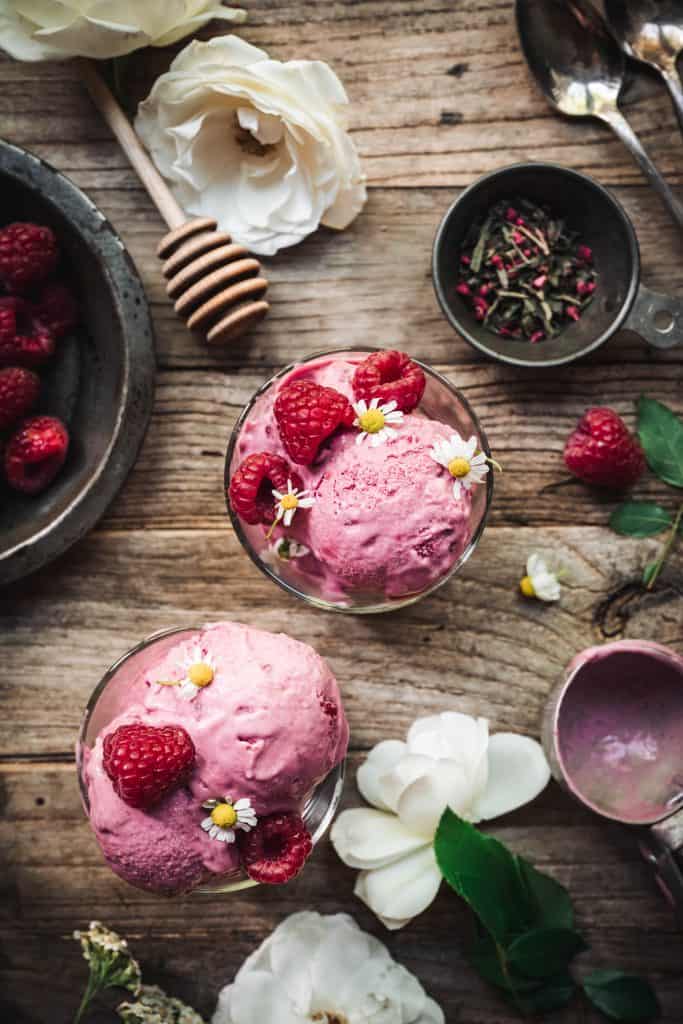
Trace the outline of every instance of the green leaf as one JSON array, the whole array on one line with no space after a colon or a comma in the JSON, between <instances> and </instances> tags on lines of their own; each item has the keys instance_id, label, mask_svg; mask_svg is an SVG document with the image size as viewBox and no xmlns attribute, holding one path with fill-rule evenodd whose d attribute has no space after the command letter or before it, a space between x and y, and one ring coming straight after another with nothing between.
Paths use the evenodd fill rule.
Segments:
<instances>
[{"instance_id":1,"label":"green leaf","mask_svg":"<svg viewBox=\"0 0 683 1024\"><path fill-rule=\"evenodd\" d=\"M617 970L597 970L583 979L582 986L587 996L596 1007L613 1020L637 1024L650 1021L658 1017L661 1011L657 997L648 982L636 976L626 974Z\"/></svg>"},{"instance_id":2,"label":"green leaf","mask_svg":"<svg viewBox=\"0 0 683 1024\"><path fill-rule=\"evenodd\" d=\"M570 974L564 973L550 980L545 984L534 991L529 993L517 993L515 997L509 999L517 1008L527 1014L544 1014L562 1008L568 1004L576 991L576 985Z\"/></svg>"},{"instance_id":3,"label":"green leaf","mask_svg":"<svg viewBox=\"0 0 683 1024\"><path fill-rule=\"evenodd\" d=\"M653 472L667 483L677 487L683 487L683 422L665 405L655 400L642 395L638 404L638 434L649 465Z\"/></svg>"},{"instance_id":4,"label":"green leaf","mask_svg":"<svg viewBox=\"0 0 683 1024\"><path fill-rule=\"evenodd\" d=\"M646 564L643 571L642 580L644 586L648 587L659 567L659 561L657 560Z\"/></svg>"},{"instance_id":5,"label":"green leaf","mask_svg":"<svg viewBox=\"0 0 683 1024\"><path fill-rule=\"evenodd\" d=\"M527 890L533 909L532 923L537 928L573 929L574 924L574 913L570 897L565 887L550 876L539 871L523 858L515 857L518 872Z\"/></svg>"},{"instance_id":6,"label":"green leaf","mask_svg":"<svg viewBox=\"0 0 683 1024\"><path fill-rule=\"evenodd\" d=\"M507 951L507 963L518 972L528 977L540 979L551 978L566 970L573 957L588 948L581 935L573 929L565 928L540 928L526 932L513 941Z\"/></svg>"},{"instance_id":7,"label":"green leaf","mask_svg":"<svg viewBox=\"0 0 683 1024\"><path fill-rule=\"evenodd\" d=\"M519 977L511 970L504 971L501 957L506 957L488 932L482 932L467 953L467 958L470 963L486 981L495 986L509 992L513 987L515 991L531 991L537 989L541 983L536 979Z\"/></svg>"},{"instance_id":8,"label":"green leaf","mask_svg":"<svg viewBox=\"0 0 683 1024\"><path fill-rule=\"evenodd\" d=\"M658 504L647 502L626 502L617 508L613 513L610 519L610 527L619 534L642 538L655 535L670 527L672 523L671 514L664 508Z\"/></svg>"},{"instance_id":9,"label":"green leaf","mask_svg":"<svg viewBox=\"0 0 683 1024\"><path fill-rule=\"evenodd\" d=\"M511 938L527 929L533 922L533 909L526 888L522 885L515 858L504 845L491 836L484 834L454 814L450 809L446 809L439 823L434 842L435 856L441 872L448 883L469 905L499 945L506 947Z\"/></svg>"}]
</instances>

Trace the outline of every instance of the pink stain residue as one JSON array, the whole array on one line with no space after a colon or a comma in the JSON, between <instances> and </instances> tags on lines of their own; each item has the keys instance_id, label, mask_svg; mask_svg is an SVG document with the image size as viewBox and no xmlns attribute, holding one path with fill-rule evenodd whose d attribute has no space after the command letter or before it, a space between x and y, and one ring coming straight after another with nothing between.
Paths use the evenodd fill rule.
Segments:
<instances>
[{"instance_id":1,"label":"pink stain residue","mask_svg":"<svg viewBox=\"0 0 683 1024\"><path fill-rule=\"evenodd\" d=\"M674 652L660 645L639 641L623 641L586 650L576 657L568 669L571 681L560 706L556 724L556 744L562 770L571 789L584 801L603 814L628 822L642 824L659 820L678 806L683 794L683 659Z\"/></svg>"}]
</instances>

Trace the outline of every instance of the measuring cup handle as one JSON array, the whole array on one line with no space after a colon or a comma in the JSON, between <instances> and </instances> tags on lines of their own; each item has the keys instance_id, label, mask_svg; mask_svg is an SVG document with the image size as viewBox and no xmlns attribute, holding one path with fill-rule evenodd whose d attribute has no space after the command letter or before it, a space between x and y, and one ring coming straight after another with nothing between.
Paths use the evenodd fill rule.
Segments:
<instances>
[{"instance_id":1,"label":"measuring cup handle","mask_svg":"<svg viewBox=\"0 0 683 1024\"><path fill-rule=\"evenodd\" d=\"M643 855L653 869L657 882L675 911L680 925L683 928L683 811L678 811L666 820L642 831L639 845Z\"/></svg>"},{"instance_id":2,"label":"measuring cup handle","mask_svg":"<svg viewBox=\"0 0 683 1024\"><path fill-rule=\"evenodd\" d=\"M641 284L628 318L623 327L638 334L654 347L662 349L667 349L683 342L683 300L678 298L653 291Z\"/></svg>"}]
</instances>

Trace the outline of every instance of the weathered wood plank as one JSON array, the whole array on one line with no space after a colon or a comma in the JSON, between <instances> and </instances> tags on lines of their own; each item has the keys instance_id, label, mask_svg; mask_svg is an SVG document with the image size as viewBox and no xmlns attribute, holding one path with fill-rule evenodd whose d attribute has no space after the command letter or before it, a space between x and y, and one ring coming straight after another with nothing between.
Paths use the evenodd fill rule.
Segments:
<instances>
[{"instance_id":1,"label":"weathered wood plank","mask_svg":"<svg viewBox=\"0 0 683 1024\"><path fill-rule=\"evenodd\" d=\"M604 525L619 496L597 492L570 480L561 457L566 439L585 409L592 404L612 405L634 427L635 398L645 391L683 413L683 369L673 365L665 376L653 363L630 363L627 390L622 366L585 364L540 380L538 374L484 363L439 367L458 385L478 413L495 455L504 465L504 474L498 475L491 517L492 524ZM238 415L264 377L251 371L233 374L207 369L181 373L169 371L159 373L155 412L141 456L121 495L104 521L105 528L217 526L227 522L222 482L226 446ZM638 485L636 495L675 505L672 490L648 473Z\"/></svg>"},{"instance_id":2,"label":"weathered wood plank","mask_svg":"<svg viewBox=\"0 0 683 1024\"><path fill-rule=\"evenodd\" d=\"M70 930L96 916L126 934L142 958L145 974L210 1014L219 988L231 978L244 958L285 915L308 906L325 913L351 912L363 927L377 934L443 1005L448 1022L462 1020L472 1024L509 1024L518 1019L463 961L469 926L456 899L444 890L441 899L406 930L389 935L352 895L353 873L341 865L327 841L320 847L300 879L278 890L263 888L235 896L161 901L124 885L104 865L81 810L72 766L4 766L0 774L4 811L0 834L5 854L3 872L3 914L5 997L7 1008L30 1008L26 1021L50 1020L51 1024L67 1024L85 973L77 946L69 938ZM582 811L553 785L533 807L509 816L493 828L498 836L570 887L592 951L582 958L582 968L611 964L649 974L665 1007L664 1022L677 1024L683 1011L683 995L679 984L680 948L670 911L659 895L629 833L611 829ZM577 1007L553 1017L557 1024L597 1024L599 1018ZM35 971L41 963L49 965L49 985L36 985ZM344 801L350 806L360 802L351 780ZM352 780L359 757L350 762Z\"/></svg>"},{"instance_id":3,"label":"weathered wood plank","mask_svg":"<svg viewBox=\"0 0 683 1024\"><path fill-rule=\"evenodd\" d=\"M371 185L463 185L477 175L499 166L502 151L508 159L549 159L598 174L608 183L635 184L642 181L639 171L608 129L596 124L569 123L554 116L531 81L519 51L511 2L422 4L404 0L386 3L318 5L317 11L290 4L284 10L275 1L250 7L250 20L239 33L281 59L309 56L329 61L342 76L352 101L350 120ZM51 145L78 138L94 142L105 137L95 115L88 112L71 64L9 68L2 73L6 84L0 102L0 114L6 135L19 143L32 144L46 155ZM628 115L670 180L681 183L680 139L666 91L660 86ZM155 76L169 65L172 52L144 52L127 71L129 94L134 101L144 95ZM44 78L50 82L49 91L27 88L27 82L40 83Z\"/></svg>"},{"instance_id":4,"label":"weathered wood plank","mask_svg":"<svg viewBox=\"0 0 683 1024\"><path fill-rule=\"evenodd\" d=\"M165 627L231 618L275 631L284 630L313 645L328 659L342 685L356 749L367 749L381 738L400 735L417 715L452 708L489 716L496 727L536 733L545 696L574 653L616 629L618 602L601 627L594 622L597 607L625 583L637 579L657 542L621 540L598 528L490 528L462 573L429 599L390 615L344 618L319 612L280 591L251 564L228 527L218 530L97 532L54 565L0 596L0 652L3 669L0 685L5 714L0 722L0 755L59 755L71 751L85 701L108 665L143 637ZM627 607L626 635L658 638L665 643L683 645L683 580L677 560L656 593L635 597ZM517 586L528 551L538 548L557 549L569 573L561 605L547 606L521 599Z\"/></svg>"}]
</instances>

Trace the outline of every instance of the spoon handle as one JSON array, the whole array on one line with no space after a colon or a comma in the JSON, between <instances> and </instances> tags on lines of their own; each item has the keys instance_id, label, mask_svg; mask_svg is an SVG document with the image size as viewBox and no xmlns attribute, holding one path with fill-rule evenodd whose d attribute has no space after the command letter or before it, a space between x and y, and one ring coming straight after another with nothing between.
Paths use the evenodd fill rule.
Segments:
<instances>
[{"instance_id":1,"label":"spoon handle","mask_svg":"<svg viewBox=\"0 0 683 1024\"><path fill-rule=\"evenodd\" d=\"M649 183L656 191L679 228L683 231L683 207L645 150L636 134L626 119L618 109L601 112L598 116L608 124L629 150L643 172Z\"/></svg>"},{"instance_id":2,"label":"spoon handle","mask_svg":"<svg viewBox=\"0 0 683 1024\"><path fill-rule=\"evenodd\" d=\"M662 75L670 93L681 130L683 133L683 89L680 78L675 66L662 70Z\"/></svg>"}]
</instances>

